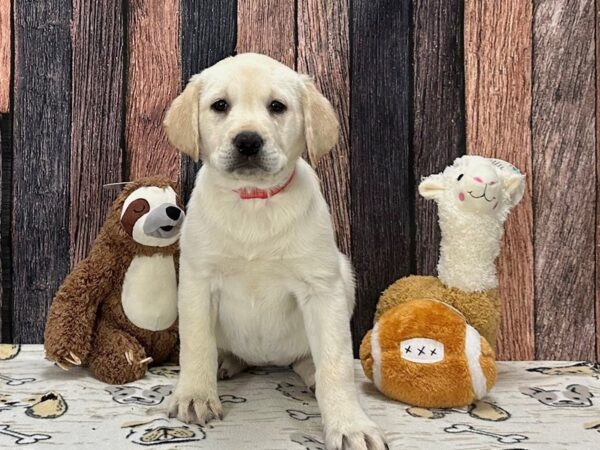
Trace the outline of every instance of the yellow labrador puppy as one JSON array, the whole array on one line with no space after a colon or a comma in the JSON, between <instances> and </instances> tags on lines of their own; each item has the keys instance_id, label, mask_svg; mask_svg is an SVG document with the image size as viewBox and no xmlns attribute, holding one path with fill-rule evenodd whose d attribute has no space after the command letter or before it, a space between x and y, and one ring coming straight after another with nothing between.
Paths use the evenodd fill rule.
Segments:
<instances>
[{"instance_id":1,"label":"yellow labrador puppy","mask_svg":"<svg viewBox=\"0 0 600 450\"><path fill-rule=\"evenodd\" d=\"M324 424L327 449L382 449L386 446L383 434L360 408L355 387L349 323L354 304L354 285L352 267L336 247L328 207L322 195L317 175L301 157L306 148L314 163L337 143L339 124L330 103L318 92L310 79L264 55L243 54L223 60L192 78L184 91L171 105L164 122L166 132L173 145L196 160L202 159L203 165L197 176L181 236L179 304L181 345L181 374L170 405L170 414L186 422L204 423L223 414L217 391L217 378L231 377L248 365L292 365L309 387L315 388Z\"/></svg>"}]
</instances>

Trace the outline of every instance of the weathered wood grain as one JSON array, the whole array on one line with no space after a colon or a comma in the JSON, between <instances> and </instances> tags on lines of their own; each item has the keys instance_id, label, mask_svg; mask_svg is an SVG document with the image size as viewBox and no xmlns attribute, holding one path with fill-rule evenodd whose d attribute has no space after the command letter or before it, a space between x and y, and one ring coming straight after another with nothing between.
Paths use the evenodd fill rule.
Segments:
<instances>
[{"instance_id":1,"label":"weathered wood grain","mask_svg":"<svg viewBox=\"0 0 600 450\"><path fill-rule=\"evenodd\" d=\"M236 0L221 0L217 2L202 0L181 0L181 37L182 81L184 86L191 76L212 65L222 59L233 54L236 46L236 30L237 4ZM192 190L197 170L200 165L195 163L186 155L181 155L181 189L186 203Z\"/></svg>"},{"instance_id":2,"label":"weathered wood grain","mask_svg":"<svg viewBox=\"0 0 600 450\"><path fill-rule=\"evenodd\" d=\"M265 54L293 68L296 62L296 9L295 0L238 0L237 13L237 52L256 52Z\"/></svg>"},{"instance_id":3,"label":"weathered wood grain","mask_svg":"<svg viewBox=\"0 0 600 450\"><path fill-rule=\"evenodd\" d=\"M11 77L11 1L7 0L3 0L0 4L0 114L8 112L9 108L11 87L10 83Z\"/></svg>"},{"instance_id":4,"label":"weathered wood grain","mask_svg":"<svg viewBox=\"0 0 600 450\"><path fill-rule=\"evenodd\" d=\"M600 269L600 244L598 240L600 239L600 209L598 203L600 196L600 101L600 45L596 43L595 63L596 73L596 112L595 117L596 161L596 239L595 246L596 250L595 267L596 278L595 283L596 301L595 305L596 319L596 361L600 361ZM600 34L600 1L595 3L596 8L595 15L595 30L596 42Z\"/></svg>"},{"instance_id":5,"label":"weathered wood grain","mask_svg":"<svg viewBox=\"0 0 600 450\"><path fill-rule=\"evenodd\" d=\"M2 232L6 230L6 222L3 215L5 209L5 205L0 194L0 343L5 342L3 338L4 336L5 323L10 323L11 319L7 314L7 306L8 302L4 295L4 281L6 277L4 262L2 259L2 238L3 234ZM5 175L4 166L3 167L4 157L3 153L5 137L3 133L2 125L4 121L3 117L0 114L0 185L3 193Z\"/></svg>"},{"instance_id":6,"label":"weathered wood grain","mask_svg":"<svg viewBox=\"0 0 600 450\"><path fill-rule=\"evenodd\" d=\"M11 141L12 131L11 127L12 117L8 114L1 114L0 119L0 186L1 190L0 199L0 342L12 342L12 279L11 275L12 267L11 243L12 237L11 222L12 200L12 160Z\"/></svg>"},{"instance_id":7,"label":"weathered wood grain","mask_svg":"<svg viewBox=\"0 0 600 450\"><path fill-rule=\"evenodd\" d=\"M497 345L498 357L504 359L531 360L534 356L534 281L533 234L531 188L533 175L531 164L532 155L530 122L531 118L531 72L532 7L530 3L517 0L501 2L483 2L476 0L466 0L465 5L465 61L467 128L467 153L499 158L512 163L527 175L527 191L522 201L509 216L498 263L499 273L499 289L502 300L502 324Z\"/></svg>"},{"instance_id":8,"label":"weathered wood grain","mask_svg":"<svg viewBox=\"0 0 600 450\"><path fill-rule=\"evenodd\" d=\"M414 78L414 89L413 180L412 193L415 197L415 254L417 274L435 274L439 253L439 246L441 235L438 224L437 209L434 202L423 199L418 193L417 187L422 177L441 171L457 157L465 153L465 105L463 47L463 0L445 0L433 2L425 0L417 0L413 6Z\"/></svg>"},{"instance_id":9,"label":"weathered wood grain","mask_svg":"<svg viewBox=\"0 0 600 450\"><path fill-rule=\"evenodd\" d=\"M13 291L15 300L13 311L14 341L25 343L42 342L47 309L53 295L69 269L69 180L71 93L71 46L70 42L71 4L58 0L49 0L42 2L14 2L15 53L14 57L13 204L12 242L13 250Z\"/></svg>"},{"instance_id":10,"label":"weathered wood grain","mask_svg":"<svg viewBox=\"0 0 600 450\"><path fill-rule=\"evenodd\" d=\"M128 46L126 136L129 177L132 179L144 176L159 174L178 180L180 165L180 154L169 145L162 128L164 114L170 103L180 91L181 80L179 15L179 0L170 0L151 2L140 0L129 0L129 7L127 15L128 29Z\"/></svg>"},{"instance_id":11,"label":"weathered wood grain","mask_svg":"<svg viewBox=\"0 0 600 450\"><path fill-rule=\"evenodd\" d=\"M533 53L533 93L532 118L534 178L533 182L534 228L536 319L536 358L584 360L595 358L595 321L594 317L595 275L595 182L595 138L594 125L595 103L594 23L595 12L593 0L561 2L536 0L534 4Z\"/></svg>"},{"instance_id":12,"label":"weathered wood grain","mask_svg":"<svg viewBox=\"0 0 600 450\"><path fill-rule=\"evenodd\" d=\"M410 117L412 113L411 86L411 44L410 40L412 19L411 1L383 0L369 1L351 0L352 16L350 33L352 45L351 52L351 114L350 125L351 233L353 262L357 273L357 303L353 324L355 353L365 332L371 327L375 307L381 292L396 279L414 272L413 257L414 221L412 210L414 199L412 174Z\"/></svg>"},{"instance_id":13,"label":"weathered wood grain","mask_svg":"<svg viewBox=\"0 0 600 450\"><path fill-rule=\"evenodd\" d=\"M298 4L297 22L298 30L298 54L297 67L298 71L313 76L319 89L332 103L338 114L340 121L340 140L335 149L320 161L317 171L322 182L325 196L331 208L333 222L339 247L345 254L350 255L351 247L349 210L350 206L349 129L350 88L349 83L349 42L348 1L331 2L327 0L300 0Z\"/></svg>"},{"instance_id":14,"label":"weathered wood grain","mask_svg":"<svg viewBox=\"0 0 600 450\"><path fill-rule=\"evenodd\" d=\"M72 48L73 52L72 75L72 116L71 139L70 192L70 253L72 266L86 256L106 216L106 213L118 190L102 188L106 183L123 181L123 152L121 147L124 101L122 96L124 79L124 21L122 5L112 0L103 0L92 2L85 0L73 0Z\"/></svg>"}]
</instances>

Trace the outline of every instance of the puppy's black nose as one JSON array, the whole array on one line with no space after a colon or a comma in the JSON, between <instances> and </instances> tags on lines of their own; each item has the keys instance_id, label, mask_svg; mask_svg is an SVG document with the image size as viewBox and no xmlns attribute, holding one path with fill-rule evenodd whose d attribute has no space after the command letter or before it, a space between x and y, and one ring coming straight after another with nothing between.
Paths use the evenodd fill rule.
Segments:
<instances>
[{"instance_id":1,"label":"puppy's black nose","mask_svg":"<svg viewBox=\"0 0 600 450\"><path fill-rule=\"evenodd\" d=\"M169 218L173 220L177 220L180 216L181 212L179 208L172 206L170 206L166 208L166 213Z\"/></svg>"},{"instance_id":2,"label":"puppy's black nose","mask_svg":"<svg viewBox=\"0 0 600 450\"><path fill-rule=\"evenodd\" d=\"M234 145L242 155L249 156L256 155L262 147L264 143L262 137L258 133L254 132L245 131L238 134L234 137L233 142Z\"/></svg>"}]
</instances>

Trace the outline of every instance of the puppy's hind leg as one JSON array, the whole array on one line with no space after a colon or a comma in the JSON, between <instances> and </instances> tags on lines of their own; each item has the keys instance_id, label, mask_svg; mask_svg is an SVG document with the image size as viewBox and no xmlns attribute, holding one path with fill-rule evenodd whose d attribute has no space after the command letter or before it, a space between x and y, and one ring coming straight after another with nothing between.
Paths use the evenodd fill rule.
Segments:
<instances>
[{"instance_id":1,"label":"puppy's hind leg","mask_svg":"<svg viewBox=\"0 0 600 450\"><path fill-rule=\"evenodd\" d=\"M314 363L311 356L309 355L293 363L292 367L295 373L300 376L300 377L308 388L314 393L316 389L315 376L315 368Z\"/></svg>"},{"instance_id":2,"label":"puppy's hind leg","mask_svg":"<svg viewBox=\"0 0 600 450\"><path fill-rule=\"evenodd\" d=\"M248 368L248 364L236 356L231 353L227 352L223 352L219 351L219 357L218 380L224 380L229 379Z\"/></svg>"}]
</instances>

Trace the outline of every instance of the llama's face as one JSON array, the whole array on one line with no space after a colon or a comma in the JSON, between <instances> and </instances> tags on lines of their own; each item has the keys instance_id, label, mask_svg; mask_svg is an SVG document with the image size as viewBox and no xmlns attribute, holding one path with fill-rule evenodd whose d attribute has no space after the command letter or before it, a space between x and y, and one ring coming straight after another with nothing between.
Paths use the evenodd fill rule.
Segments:
<instances>
[{"instance_id":1,"label":"llama's face","mask_svg":"<svg viewBox=\"0 0 600 450\"><path fill-rule=\"evenodd\" d=\"M441 173L425 178L419 186L419 191L424 197L436 200L439 205L454 210L489 215L502 215L519 201L522 196L524 188L524 177L512 166L502 161L469 155L458 159Z\"/></svg>"},{"instance_id":2,"label":"llama's face","mask_svg":"<svg viewBox=\"0 0 600 450\"><path fill-rule=\"evenodd\" d=\"M474 212L487 213L497 210L499 205L502 200L502 192L501 179L498 173L494 167L488 164L479 164L462 167L456 167L448 177L455 176L454 183L450 177L448 185L448 194L449 200L453 200L460 209Z\"/></svg>"}]
</instances>

